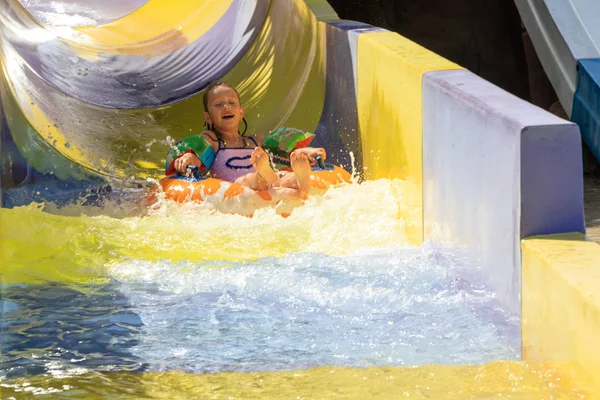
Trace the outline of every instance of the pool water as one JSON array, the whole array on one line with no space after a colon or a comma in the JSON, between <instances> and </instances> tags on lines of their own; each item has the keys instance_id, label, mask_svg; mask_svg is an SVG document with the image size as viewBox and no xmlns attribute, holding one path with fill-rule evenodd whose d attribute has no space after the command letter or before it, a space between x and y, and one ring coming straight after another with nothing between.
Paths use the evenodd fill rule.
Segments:
<instances>
[{"instance_id":1,"label":"pool water","mask_svg":"<svg viewBox=\"0 0 600 400\"><path fill-rule=\"evenodd\" d=\"M8 287L4 294L4 372L8 377L76 368L107 370L183 371L198 373L264 371L308 368L326 365L356 367L423 364L476 364L499 359L517 359L518 337L502 336L519 322L508 320L498 327L488 313L493 312L493 298L482 288L476 288L461 280L457 272L452 271L451 260L435 250L421 249L380 249L339 257L310 253L297 253L281 258L268 258L220 266L214 264L128 261L110 267L111 281L105 285L87 287L82 291L57 285Z\"/></svg>"},{"instance_id":2,"label":"pool water","mask_svg":"<svg viewBox=\"0 0 600 400\"><path fill-rule=\"evenodd\" d=\"M252 218L220 214L197 207L178 207L168 204L141 218L134 204L106 204L103 213L80 206L59 209L48 204L0 210L4 257L2 297L0 387L17 399L19 393L82 398L193 398L201 393L208 398L279 398L287 398L298 389L308 398L332 397L313 388L329 374L338 373L328 381L341 393L356 384L352 375L365 375L377 389L399 384L389 381L389 376L407 376L404 389L412 393L425 383L436 386L434 375L447 376L449 386L469 377L471 390L492 389L505 385L527 392L553 392L543 373L532 372L518 363L494 364L495 360L517 360L520 353L519 319L501 311L493 295L483 284L478 266L467 265L460 250L426 243L419 247L408 246L403 238L401 182L382 180L335 189L297 210L286 220L267 209ZM503 379L490 377L490 370L508 371ZM260 390L263 384L280 395L267 395ZM369 386L354 388L356 395ZM361 398L341 394L341 398Z\"/></svg>"}]
</instances>

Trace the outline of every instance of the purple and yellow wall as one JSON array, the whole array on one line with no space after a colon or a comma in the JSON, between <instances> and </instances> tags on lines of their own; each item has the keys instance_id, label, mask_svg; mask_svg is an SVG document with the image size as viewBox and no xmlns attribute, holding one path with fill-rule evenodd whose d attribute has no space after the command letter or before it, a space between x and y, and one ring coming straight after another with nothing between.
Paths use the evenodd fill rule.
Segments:
<instances>
[{"instance_id":1,"label":"purple and yellow wall","mask_svg":"<svg viewBox=\"0 0 600 400\"><path fill-rule=\"evenodd\" d=\"M46 43L45 52L35 51L17 38L20 31L36 32L37 26L16 0L0 0L0 6L18 16L2 37L3 69L2 101L6 122L22 155L37 171L54 173L60 179L115 181L161 175L167 136L178 138L196 133L202 125L202 90L210 80L223 78L237 85L246 108L250 133L267 131L286 125L317 132L316 145L327 146L330 160L351 169L351 156L364 179L401 179L405 207L398 214L405 222L407 239L416 246L428 239L465 249L474 268L481 268L505 309L522 315L523 360L550 361L590 376L591 387L600 388L599 366L600 305L596 297L600 281L600 246L585 240L581 147L579 128L513 96L455 64L394 33L360 23L339 20L325 0L222 1L214 2L183 1L177 10L162 0L151 0L124 17L92 29L81 29L73 36L58 37ZM178 21L179 10L187 10L180 25ZM157 14L166 17L149 24ZM232 22L241 27L231 32Z\"/></svg>"},{"instance_id":2,"label":"purple and yellow wall","mask_svg":"<svg viewBox=\"0 0 600 400\"><path fill-rule=\"evenodd\" d=\"M359 138L364 179L395 178L404 180L405 209L400 212L406 223L408 237L414 245L428 239L466 249L471 266L482 269L505 309L521 315L522 325L523 361L550 362L566 376L577 376L580 384L592 392L600 390L600 351L596 339L600 334L600 303L597 299L600 285L600 245L585 240L581 138L578 126L555 116L518 98L397 34L363 26L329 22L347 31L354 58Z\"/></svg>"},{"instance_id":3,"label":"purple and yellow wall","mask_svg":"<svg viewBox=\"0 0 600 400\"><path fill-rule=\"evenodd\" d=\"M596 339L600 333L600 304L597 299L600 285L600 245L586 241L583 207L583 180L580 131L577 125L558 118L514 96L398 35L388 32L370 32L357 35L358 116L366 179L398 178L412 183L411 203L403 216L407 223L409 237L415 245L427 239L466 249L472 267L482 269L500 301L507 310L522 314L523 361L552 361L565 375L578 376L591 392L600 388L600 351Z\"/></svg>"}]
</instances>

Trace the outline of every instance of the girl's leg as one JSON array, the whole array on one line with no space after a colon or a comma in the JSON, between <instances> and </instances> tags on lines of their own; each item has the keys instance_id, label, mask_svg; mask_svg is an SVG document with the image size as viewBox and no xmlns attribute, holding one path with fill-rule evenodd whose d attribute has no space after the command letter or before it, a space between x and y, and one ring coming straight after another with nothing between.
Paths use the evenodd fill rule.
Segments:
<instances>
[{"instance_id":1,"label":"girl's leg","mask_svg":"<svg viewBox=\"0 0 600 400\"><path fill-rule=\"evenodd\" d=\"M243 186L244 186L256 191L261 191L268 190L270 187L269 183L265 180L256 172L252 173L249 173L241 177L233 182Z\"/></svg>"},{"instance_id":2,"label":"girl's leg","mask_svg":"<svg viewBox=\"0 0 600 400\"><path fill-rule=\"evenodd\" d=\"M257 191L267 190L273 185L279 182L279 186L298 190L301 198L306 198L308 192L310 187L310 179L311 167L307 155L302 153L292 152L290 157L291 165L293 172L288 172L280 178L271 167L269 158L262 148L258 148L253 152L251 161L257 172L248 174L238 179L234 182Z\"/></svg>"},{"instance_id":3,"label":"girl's leg","mask_svg":"<svg viewBox=\"0 0 600 400\"><path fill-rule=\"evenodd\" d=\"M271 167L269 157L262 148L257 147L252 154L251 159L252 164L256 170L256 172L247 174L239 178L234 182L248 187L251 189L259 191L263 190L267 190L278 181L278 177Z\"/></svg>"},{"instance_id":4,"label":"girl's leg","mask_svg":"<svg viewBox=\"0 0 600 400\"><path fill-rule=\"evenodd\" d=\"M298 189L302 197L305 197L310 187L310 179L311 167L308 158L305 154L299 154L295 152L291 152L290 159L293 172L288 173L280 179L280 186L290 188Z\"/></svg>"}]
</instances>

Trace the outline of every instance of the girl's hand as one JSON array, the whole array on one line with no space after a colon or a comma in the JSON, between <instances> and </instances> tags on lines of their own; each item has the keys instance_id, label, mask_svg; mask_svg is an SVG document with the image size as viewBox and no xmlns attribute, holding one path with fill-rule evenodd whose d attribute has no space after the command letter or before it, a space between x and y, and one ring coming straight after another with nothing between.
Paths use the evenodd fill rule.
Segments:
<instances>
[{"instance_id":1,"label":"girl's hand","mask_svg":"<svg viewBox=\"0 0 600 400\"><path fill-rule=\"evenodd\" d=\"M195 154L190 152L191 153L186 153L181 156L174 161L174 166L177 172L185 176L186 170L188 165L197 166L199 169L202 165L202 162L200 160Z\"/></svg>"},{"instance_id":2,"label":"girl's hand","mask_svg":"<svg viewBox=\"0 0 600 400\"><path fill-rule=\"evenodd\" d=\"M311 165L316 165L317 163L317 157L321 157L324 162L326 158L326 153L325 149L321 148L305 148L305 153L308 157L309 161Z\"/></svg>"},{"instance_id":3,"label":"girl's hand","mask_svg":"<svg viewBox=\"0 0 600 400\"><path fill-rule=\"evenodd\" d=\"M315 148L311 150L314 150L312 155L310 158L312 162L313 159L316 164L316 161L317 163L316 158L320 156L321 157L323 161L325 161L327 156L324 148Z\"/></svg>"}]
</instances>

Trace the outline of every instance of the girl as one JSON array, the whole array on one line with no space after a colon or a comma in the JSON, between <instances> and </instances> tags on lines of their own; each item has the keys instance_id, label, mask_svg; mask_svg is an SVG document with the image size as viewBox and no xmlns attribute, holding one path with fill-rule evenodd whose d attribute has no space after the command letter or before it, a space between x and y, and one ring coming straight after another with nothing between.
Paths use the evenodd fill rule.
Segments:
<instances>
[{"instance_id":1,"label":"girl","mask_svg":"<svg viewBox=\"0 0 600 400\"><path fill-rule=\"evenodd\" d=\"M239 131L239 126L242 121L247 125L244 118L245 110L241 104L238 92L232 85L224 82L215 82L208 86L203 96L204 114L207 129L200 133L212 146L215 153L215 157L210 170L212 177L237 183L257 191L266 190L270 187L275 186L297 189L304 197L308 191L311 168L311 164L315 165L317 156L326 159L326 151L322 148L304 148L294 150L290 155L290 159L292 171L281 171L275 172L271 167L269 156L261 147L263 136L244 136ZM200 159L192 152L188 152L176 159L173 164L176 171L182 174L186 172L188 165L203 167Z\"/></svg>"}]
</instances>

